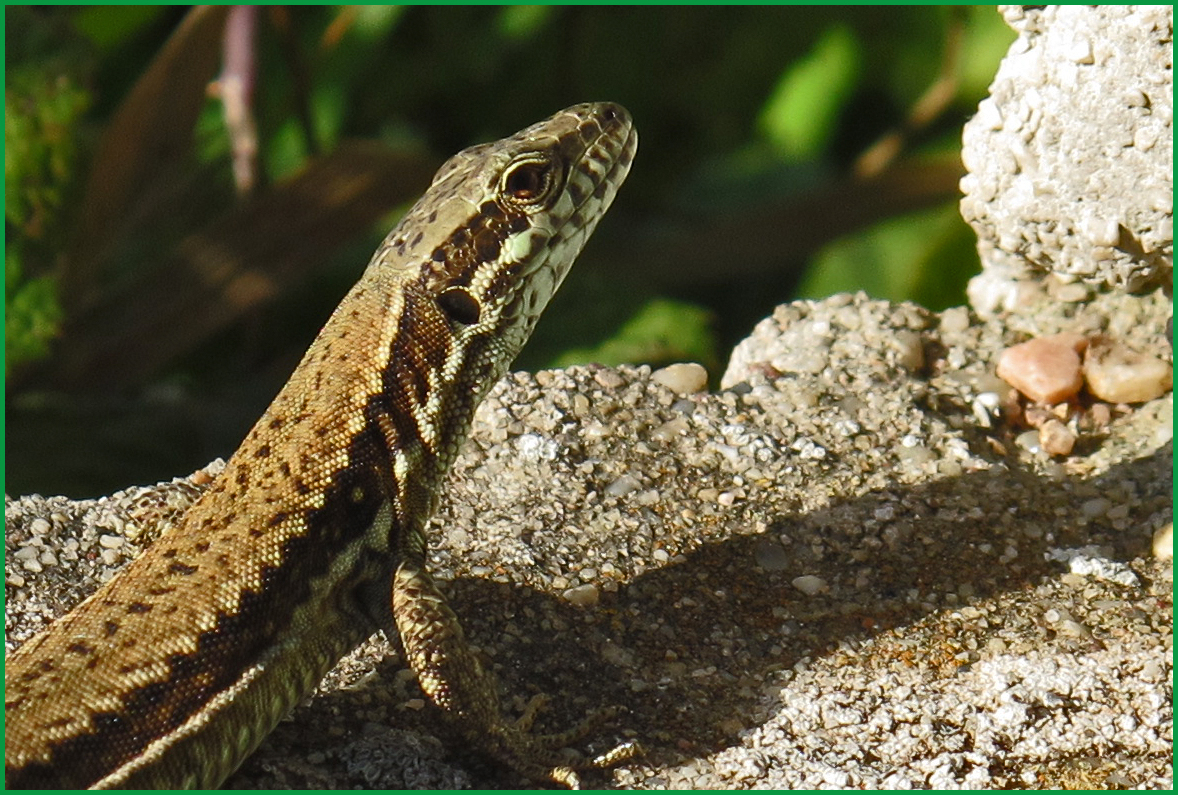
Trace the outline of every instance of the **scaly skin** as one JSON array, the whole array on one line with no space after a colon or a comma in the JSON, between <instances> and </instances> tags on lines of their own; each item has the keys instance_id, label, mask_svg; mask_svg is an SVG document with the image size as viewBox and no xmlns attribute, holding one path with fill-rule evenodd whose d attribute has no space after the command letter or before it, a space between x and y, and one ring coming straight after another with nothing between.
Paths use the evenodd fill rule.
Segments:
<instances>
[{"instance_id":1,"label":"scaly skin","mask_svg":"<svg viewBox=\"0 0 1178 795\"><path fill-rule=\"evenodd\" d=\"M6 659L6 786L16 788L215 787L231 774L282 718L342 656L381 626L398 638L426 694L452 718L463 737L530 777L577 785L576 773L561 764L557 750L585 730L545 738L527 733L534 709L518 722L506 722L499 709L495 684L470 652L456 618L425 571L425 524L437 501L439 487L468 432L474 409L512 361L627 174L637 145L627 111L609 102L576 105L507 139L466 149L442 166L426 194L387 237L361 278L337 308L289 380L215 481L174 528L88 599ZM622 746L590 764L605 766L633 754L634 746Z\"/></svg>"}]
</instances>

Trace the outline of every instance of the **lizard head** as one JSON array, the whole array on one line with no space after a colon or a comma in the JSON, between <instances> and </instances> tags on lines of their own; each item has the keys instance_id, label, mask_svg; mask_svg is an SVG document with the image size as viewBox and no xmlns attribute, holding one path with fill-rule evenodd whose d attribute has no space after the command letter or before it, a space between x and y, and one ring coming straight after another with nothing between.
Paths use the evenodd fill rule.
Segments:
<instances>
[{"instance_id":1,"label":"lizard head","mask_svg":"<svg viewBox=\"0 0 1178 795\"><path fill-rule=\"evenodd\" d=\"M474 146L456 154L440 167L428 191L389 236L374 260L374 265L413 271L419 299L432 302L441 310L457 342L482 338L496 350L491 358L505 368L525 343L539 317L628 174L638 140L628 112L618 104L601 102L575 105L500 141Z\"/></svg>"}]
</instances>

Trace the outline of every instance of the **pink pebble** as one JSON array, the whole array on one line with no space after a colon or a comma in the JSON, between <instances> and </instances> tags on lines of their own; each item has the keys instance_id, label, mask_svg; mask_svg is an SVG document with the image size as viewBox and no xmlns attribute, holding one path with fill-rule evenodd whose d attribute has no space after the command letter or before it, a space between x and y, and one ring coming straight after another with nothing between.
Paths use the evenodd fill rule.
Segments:
<instances>
[{"instance_id":1,"label":"pink pebble","mask_svg":"<svg viewBox=\"0 0 1178 795\"><path fill-rule=\"evenodd\" d=\"M1056 404L1067 400L1078 394L1083 385L1083 379L1080 355L1088 343L1082 335L1075 333L1062 333L1045 337L1036 338L1009 348L1002 353L997 368L998 376L1032 400L1047 404Z\"/></svg>"}]
</instances>

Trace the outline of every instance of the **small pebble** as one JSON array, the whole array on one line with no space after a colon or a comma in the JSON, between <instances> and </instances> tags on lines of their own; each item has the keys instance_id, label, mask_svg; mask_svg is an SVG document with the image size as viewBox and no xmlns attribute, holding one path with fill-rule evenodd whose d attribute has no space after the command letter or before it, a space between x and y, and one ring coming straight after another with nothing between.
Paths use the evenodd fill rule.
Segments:
<instances>
[{"instance_id":1,"label":"small pebble","mask_svg":"<svg viewBox=\"0 0 1178 795\"><path fill-rule=\"evenodd\" d=\"M799 591L809 596L816 595L827 588L827 584L824 579L813 575L803 575L793 579L790 584Z\"/></svg>"},{"instance_id":2,"label":"small pebble","mask_svg":"<svg viewBox=\"0 0 1178 795\"><path fill-rule=\"evenodd\" d=\"M608 368L603 368L594 372L594 380L601 386L606 389L616 389L624 385L625 381L621 374L616 370Z\"/></svg>"},{"instance_id":3,"label":"small pebble","mask_svg":"<svg viewBox=\"0 0 1178 795\"><path fill-rule=\"evenodd\" d=\"M1056 628L1061 634L1076 637L1086 637L1090 635L1090 631L1083 624L1071 619L1065 619L1060 621Z\"/></svg>"},{"instance_id":4,"label":"small pebble","mask_svg":"<svg viewBox=\"0 0 1178 795\"><path fill-rule=\"evenodd\" d=\"M1156 399L1172 388L1172 365L1157 358L1137 352L1106 337L1101 336L1093 339L1085 355L1083 366L1083 373L1090 392L1102 400L1112 403L1138 403Z\"/></svg>"},{"instance_id":5,"label":"small pebble","mask_svg":"<svg viewBox=\"0 0 1178 795\"><path fill-rule=\"evenodd\" d=\"M893 338L889 341L892 347L899 352L899 361L900 365L913 372L921 370L925 363L923 341L918 333L910 331L901 330L896 332Z\"/></svg>"},{"instance_id":6,"label":"small pebble","mask_svg":"<svg viewBox=\"0 0 1178 795\"><path fill-rule=\"evenodd\" d=\"M1100 430L1105 428L1110 424L1112 417L1112 411L1110 405L1106 403L1099 402L1093 404L1083 416L1082 421L1086 427L1095 430Z\"/></svg>"},{"instance_id":7,"label":"small pebble","mask_svg":"<svg viewBox=\"0 0 1178 795\"><path fill-rule=\"evenodd\" d=\"M1089 289L1083 284L1078 282L1074 282L1059 287L1054 293L1054 298L1060 302L1076 303L1087 300L1089 296Z\"/></svg>"},{"instance_id":8,"label":"small pebble","mask_svg":"<svg viewBox=\"0 0 1178 795\"><path fill-rule=\"evenodd\" d=\"M569 602L578 606L589 607L596 605L600 597L600 591L594 584L585 584L565 590L562 594L563 598Z\"/></svg>"},{"instance_id":9,"label":"small pebble","mask_svg":"<svg viewBox=\"0 0 1178 795\"><path fill-rule=\"evenodd\" d=\"M1057 456L1067 456L1071 454L1077 437L1063 423L1056 419L1051 419L1042 424L1039 428L1039 444L1042 450L1050 455Z\"/></svg>"},{"instance_id":10,"label":"small pebble","mask_svg":"<svg viewBox=\"0 0 1178 795\"><path fill-rule=\"evenodd\" d=\"M650 440L667 443L672 441L677 437L686 434L691 427L685 417L679 417L664 423L653 430L650 435Z\"/></svg>"},{"instance_id":11,"label":"small pebble","mask_svg":"<svg viewBox=\"0 0 1178 795\"><path fill-rule=\"evenodd\" d=\"M214 478L214 473L208 471L213 468L211 464L209 467L198 470L191 475L190 479L193 484L197 486L202 486L210 484Z\"/></svg>"},{"instance_id":12,"label":"small pebble","mask_svg":"<svg viewBox=\"0 0 1178 795\"><path fill-rule=\"evenodd\" d=\"M605 492L607 496L616 497L624 496L641 487L641 482L634 476L627 474L623 474L618 478L606 487Z\"/></svg>"},{"instance_id":13,"label":"small pebble","mask_svg":"<svg viewBox=\"0 0 1178 795\"><path fill-rule=\"evenodd\" d=\"M1034 430L1029 430L1018 435L1015 439L1015 443L1021 448L1030 453L1037 453L1041 450L1039 433Z\"/></svg>"},{"instance_id":14,"label":"small pebble","mask_svg":"<svg viewBox=\"0 0 1178 795\"><path fill-rule=\"evenodd\" d=\"M39 552L38 547L30 545L21 547L13 553L13 557L18 560L24 561L37 559Z\"/></svg>"},{"instance_id":15,"label":"small pebble","mask_svg":"<svg viewBox=\"0 0 1178 795\"><path fill-rule=\"evenodd\" d=\"M1026 425L1033 428L1038 428L1045 423L1052 420L1066 421L1069 417L1070 411L1069 403L1060 403L1053 406L1046 406L1039 404L1031 404L1026 407L1023 419Z\"/></svg>"},{"instance_id":16,"label":"small pebble","mask_svg":"<svg viewBox=\"0 0 1178 795\"><path fill-rule=\"evenodd\" d=\"M1079 353L1085 347L1085 337L1074 333L1064 333L1033 339L1006 349L1000 357L996 373L1004 380L1032 400L1043 403L1054 404L1067 400L1078 394L1083 385L1082 367Z\"/></svg>"},{"instance_id":17,"label":"small pebble","mask_svg":"<svg viewBox=\"0 0 1178 795\"><path fill-rule=\"evenodd\" d=\"M692 394L703 391L707 385L707 371L702 365L695 363L676 363L654 371L651 375L651 380L664 386L679 394Z\"/></svg>"},{"instance_id":18,"label":"small pebble","mask_svg":"<svg viewBox=\"0 0 1178 795\"><path fill-rule=\"evenodd\" d=\"M1172 560L1172 541L1173 525L1170 523L1156 531L1153 537L1152 547L1153 553L1158 559L1167 560Z\"/></svg>"},{"instance_id":19,"label":"small pebble","mask_svg":"<svg viewBox=\"0 0 1178 795\"><path fill-rule=\"evenodd\" d=\"M589 413L591 406L589 399L585 395L578 392L573 395L572 411L575 416L580 417L585 417Z\"/></svg>"},{"instance_id":20,"label":"small pebble","mask_svg":"<svg viewBox=\"0 0 1178 795\"><path fill-rule=\"evenodd\" d=\"M638 505L642 505L646 506L653 505L661 501L661 496L657 489L650 489L639 492L634 498L634 503Z\"/></svg>"},{"instance_id":21,"label":"small pebble","mask_svg":"<svg viewBox=\"0 0 1178 795\"><path fill-rule=\"evenodd\" d=\"M941 314L940 327L943 332L950 333L959 333L965 331L969 326L969 313L968 308L961 306L945 309Z\"/></svg>"}]
</instances>

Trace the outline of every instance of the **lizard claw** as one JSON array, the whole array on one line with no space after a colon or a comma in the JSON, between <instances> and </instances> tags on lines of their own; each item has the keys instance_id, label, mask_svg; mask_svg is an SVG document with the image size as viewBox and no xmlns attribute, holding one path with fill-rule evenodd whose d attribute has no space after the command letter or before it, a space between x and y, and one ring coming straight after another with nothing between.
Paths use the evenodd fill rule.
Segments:
<instances>
[{"instance_id":1,"label":"lizard claw","mask_svg":"<svg viewBox=\"0 0 1178 795\"><path fill-rule=\"evenodd\" d=\"M527 733L539 711L548 701L547 696L539 695L532 698L520 719L511 726L511 730L502 737L512 767L533 780L554 782L570 789L580 789L581 783L578 771L609 768L643 753L642 745L633 741L628 741L592 758L572 761L562 752L591 734L604 723L626 712L624 707L614 706L596 710L571 729L560 733L536 735Z\"/></svg>"},{"instance_id":2,"label":"lizard claw","mask_svg":"<svg viewBox=\"0 0 1178 795\"><path fill-rule=\"evenodd\" d=\"M603 769L612 767L644 753L642 746L637 741L627 741L592 759L570 765L566 764L554 767L547 772L547 778L553 782L560 784L571 790L581 790L581 781L577 770L592 769Z\"/></svg>"}]
</instances>

